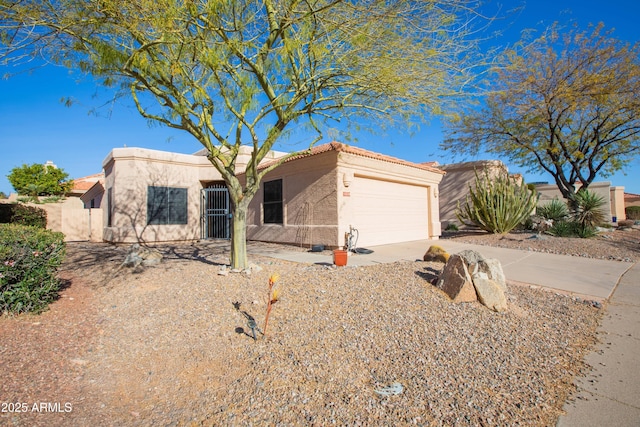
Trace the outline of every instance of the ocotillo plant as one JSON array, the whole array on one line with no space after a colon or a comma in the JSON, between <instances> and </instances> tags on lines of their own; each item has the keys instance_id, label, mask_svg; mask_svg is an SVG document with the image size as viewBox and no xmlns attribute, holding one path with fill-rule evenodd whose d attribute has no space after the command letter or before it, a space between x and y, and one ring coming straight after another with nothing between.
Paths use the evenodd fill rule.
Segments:
<instances>
[{"instance_id":1,"label":"ocotillo plant","mask_svg":"<svg viewBox=\"0 0 640 427\"><path fill-rule=\"evenodd\" d=\"M274 274L269 277L268 287L268 291L267 308L265 318L265 322L263 330L263 335L266 337L269 318L273 304L277 302L279 298L279 293L278 289L274 289L275 284L279 278L279 274Z\"/></svg>"}]
</instances>

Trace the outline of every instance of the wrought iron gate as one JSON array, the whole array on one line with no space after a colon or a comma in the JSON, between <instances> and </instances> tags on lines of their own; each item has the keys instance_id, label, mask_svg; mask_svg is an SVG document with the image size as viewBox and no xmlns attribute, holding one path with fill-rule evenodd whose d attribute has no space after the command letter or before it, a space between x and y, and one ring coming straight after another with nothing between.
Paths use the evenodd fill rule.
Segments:
<instances>
[{"instance_id":1,"label":"wrought iron gate","mask_svg":"<svg viewBox=\"0 0 640 427\"><path fill-rule=\"evenodd\" d=\"M230 228L231 213L228 189L223 185L216 185L202 190L201 205L201 229L202 239L230 239L231 235Z\"/></svg>"}]
</instances>

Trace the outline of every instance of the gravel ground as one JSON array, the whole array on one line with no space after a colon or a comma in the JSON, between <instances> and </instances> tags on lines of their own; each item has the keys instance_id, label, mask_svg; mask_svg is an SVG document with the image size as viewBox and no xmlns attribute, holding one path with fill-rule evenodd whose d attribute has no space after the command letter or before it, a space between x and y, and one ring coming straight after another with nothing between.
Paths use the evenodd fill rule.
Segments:
<instances>
[{"instance_id":1,"label":"gravel ground","mask_svg":"<svg viewBox=\"0 0 640 427\"><path fill-rule=\"evenodd\" d=\"M591 258L629 262L637 262L640 258L640 226L634 226L633 228L613 229L601 233L596 237L590 239L553 237L546 235L538 236L530 231L514 232L501 236L480 231L470 231L444 232L442 238L483 245L568 255Z\"/></svg>"},{"instance_id":2,"label":"gravel ground","mask_svg":"<svg viewBox=\"0 0 640 427\"><path fill-rule=\"evenodd\" d=\"M497 314L476 303L453 304L428 282L444 265L437 263L409 262L357 268L297 264L268 258L252 257L259 271L218 275L222 264L227 262L227 248L224 244L202 243L160 247L165 257L161 265L135 270L119 267L128 248L98 244L69 244L68 259L61 273L67 285L61 298L40 316L0 317L1 425L35 426L262 425L487 425L553 426L572 390L574 376L589 368L581 360L596 341L595 330L603 312L585 300L513 284L508 285L509 312ZM586 244L578 239L528 239L531 249L634 261L638 258L639 232L635 230ZM268 277L277 272L282 299L273 306L267 336L262 336ZM510 235L499 241L492 237L458 233L453 237L478 243L517 246L526 239L526 235ZM258 323L255 342L248 324L250 316ZM395 384L398 394L385 396L384 389Z\"/></svg>"}]
</instances>

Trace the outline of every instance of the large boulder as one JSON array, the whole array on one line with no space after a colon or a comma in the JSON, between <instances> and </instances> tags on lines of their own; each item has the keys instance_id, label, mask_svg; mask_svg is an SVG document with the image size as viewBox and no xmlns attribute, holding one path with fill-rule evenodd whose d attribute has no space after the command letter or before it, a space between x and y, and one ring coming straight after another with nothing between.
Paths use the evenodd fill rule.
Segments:
<instances>
[{"instance_id":1,"label":"large boulder","mask_svg":"<svg viewBox=\"0 0 640 427\"><path fill-rule=\"evenodd\" d=\"M465 261L460 255L452 255L446 264L436 283L436 287L440 289L446 294L455 302L471 302L477 300L477 295Z\"/></svg>"},{"instance_id":2,"label":"large boulder","mask_svg":"<svg viewBox=\"0 0 640 427\"><path fill-rule=\"evenodd\" d=\"M506 291L506 280L500 262L496 259L486 259L480 253L470 250L466 250L450 257L436 283L437 287L442 290L455 302L479 301L492 310L499 312L507 310Z\"/></svg>"},{"instance_id":3,"label":"large boulder","mask_svg":"<svg viewBox=\"0 0 640 427\"><path fill-rule=\"evenodd\" d=\"M459 253L459 254L465 261L471 276L478 272L486 273L489 279L493 280L498 284L501 289L506 290L506 279L499 260L486 258L477 251L469 250L465 250Z\"/></svg>"}]
</instances>

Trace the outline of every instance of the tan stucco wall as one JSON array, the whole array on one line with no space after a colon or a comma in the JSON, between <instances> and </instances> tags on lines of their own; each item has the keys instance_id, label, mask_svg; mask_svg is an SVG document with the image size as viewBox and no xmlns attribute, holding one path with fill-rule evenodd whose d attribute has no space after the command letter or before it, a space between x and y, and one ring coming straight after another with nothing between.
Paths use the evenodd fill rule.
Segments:
<instances>
[{"instance_id":1,"label":"tan stucco wall","mask_svg":"<svg viewBox=\"0 0 640 427\"><path fill-rule=\"evenodd\" d=\"M328 152L286 163L267 174L261 182L283 179L283 224L262 224L263 184L251 203L247 220L247 238L253 240L288 243L308 247L315 243L331 247L337 246L338 232L337 197L337 175L335 167L337 151Z\"/></svg>"},{"instance_id":2,"label":"tan stucco wall","mask_svg":"<svg viewBox=\"0 0 640 427\"><path fill-rule=\"evenodd\" d=\"M149 242L195 240L200 238L200 191L202 187L201 181L221 180L220 174L211 166L206 157L189 155L136 148L119 148L113 150L103 163L105 174L105 192L108 196L110 188L112 196L111 205L103 203L104 240L112 242L134 242L138 241ZM163 186L187 189L188 205L188 224L147 225L147 186ZM112 222L108 227L109 208L111 210Z\"/></svg>"},{"instance_id":3,"label":"tan stucco wall","mask_svg":"<svg viewBox=\"0 0 640 427\"><path fill-rule=\"evenodd\" d=\"M444 228L451 223L461 225L455 214L457 208L458 202L463 203L469 192L469 186L475 187L476 172L481 176L485 171L491 176L495 176L499 173L509 173L507 168L500 160L485 160L481 161L475 161L437 166L446 172L439 186L440 200L440 220Z\"/></svg>"},{"instance_id":4,"label":"tan stucco wall","mask_svg":"<svg viewBox=\"0 0 640 427\"><path fill-rule=\"evenodd\" d=\"M613 217L616 217L617 221L625 220L626 218L624 198L624 186L611 186L610 189L610 197L611 213Z\"/></svg>"},{"instance_id":5,"label":"tan stucco wall","mask_svg":"<svg viewBox=\"0 0 640 427\"><path fill-rule=\"evenodd\" d=\"M284 225L262 224L263 186L252 201L247 222L247 235L249 239L294 244L307 247L317 243L333 248L345 246L345 235L351 225L360 231L358 246L427 239L437 239L441 233L439 219L437 186L443 174L333 150L284 164L268 174L262 181L283 179ZM382 196L370 202L373 208L363 211L360 207L368 205L356 198L365 194L373 194ZM416 197L401 198L402 194L410 194ZM391 203L384 203L385 198L390 198ZM389 189L401 195L390 194Z\"/></svg>"},{"instance_id":6,"label":"tan stucco wall","mask_svg":"<svg viewBox=\"0 0 640 427\"><path fill-rule=\"evenodd\" d=\"M441 234L438 206L439 198L438 185L442 177L442 173L332 150L285 163L267 174L261 182L283 179L283 224L262 224L263 185L250 204L247 219L247 239L287 243L308 247L314 244L336 247L345 245L344 236L350 225L369 231L361 235L359 246L402 241L436 238ZM134 148L113 149L103 163L105 174L105 195L102 202L105 240L115 242L195 240L200 238L200 191L206 182L221 181L221 177L205 157ZM146 225L147 189L149 185L188 188L188 225ZM348 185L365 181L372 187L371 193L379 192L397 193L406 197L390 194L392 202L378 204L372 215L362 215ZM113 223L108 227L109 214Z\"/></svg>"},{"instance_id":7,"label":"tan stucco wall","mask_svg":"<svg viewBox=\"0 0 640 427\"><path fill-rule=\"evenodd\" d=\"M84 207L88 209L91 208L91 200L94 204L94 208L101 208L102 200L104 196L104 188L102 184L97 183L79 197L84 202Z\"/></svg>"},{"instance_id":8,"label":"tan stucco wall","mask_svg":"<svg viewBox=\"0 0 640 427\"><path fill-rule=\"evenodd\" d=\"M338 172L339 246L345 245L345 233L349 233L349 227L353 226L359 231L358 246L363 247L381 244L428 239L438 239L441 233L438 190L443 174L395 163L387 162L343 152L339 155L337 172ZM349 180L353 177L352 185L346 186L345 177ZM358 200L359 197L374 197L374 200ZM376 211L372 212L364 207L374 207ZM380 197L375 196L376 191Z\"/></svg>"},{"instance_id":9,"label":"tan stucco wall","mask_svg":"<svg viewBox=\"0 0 640 427\"><path fill-rule=\"evenodd\" d=\"M37 207L45 210L47 214L47 228L54 231L61 232L65 235L65 241L102 241L102 213L100 209L84 209L84 203L77 197L68 197L59 202L39 204L28 203L28 205Z\"/></svg>"},{"instance_id":10,"label":"tan stucco wall","mask_svg":"<svg viewBox=\"0 0 640 427\"><path fill-rule=\"evenodd\" d=\"M636 206L640 206L640 197L628 197L625 201L625 207Z\"/></svg>"}]
</instances>

